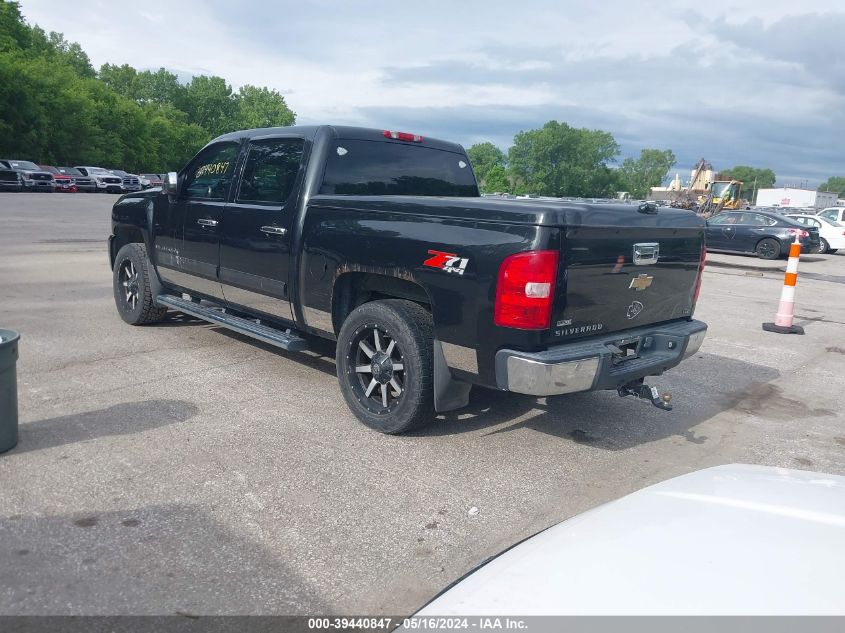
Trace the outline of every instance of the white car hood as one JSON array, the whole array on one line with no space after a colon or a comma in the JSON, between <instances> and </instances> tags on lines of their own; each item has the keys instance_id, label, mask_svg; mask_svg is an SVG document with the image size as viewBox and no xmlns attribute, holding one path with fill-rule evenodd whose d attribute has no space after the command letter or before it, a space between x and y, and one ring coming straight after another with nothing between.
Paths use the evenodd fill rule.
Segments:
<instances>
[{"instance_id":1,"label":"white car hood","mask_svg":"<svg viewBox=\"0 0 845 633\"><path fill-rule=\"evenodd\" d=\"M418 615L691 614L753 615L762 614L845 614L845 477L748 465L728 465L702 470L654 485L560 523L514 547L456 584L421 610Z\"/></svg>"}]
</instances>

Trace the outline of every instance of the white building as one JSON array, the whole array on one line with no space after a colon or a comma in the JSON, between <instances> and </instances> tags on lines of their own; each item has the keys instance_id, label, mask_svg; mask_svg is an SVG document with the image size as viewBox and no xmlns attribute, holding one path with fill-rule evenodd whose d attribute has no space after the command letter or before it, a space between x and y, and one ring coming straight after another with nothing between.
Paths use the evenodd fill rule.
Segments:
<instances>
[{"instance_id":1,"label":"white building","mask_svg":"<svg viewBox=\"0 0 845 633\"><path fill-rule=\"evenodd\" d=\"M836 205L838 194L798 188L782 187L783 188L758 189L755 205L766 207L784 207L821 209Z\"/></svg>"}]
</instances>

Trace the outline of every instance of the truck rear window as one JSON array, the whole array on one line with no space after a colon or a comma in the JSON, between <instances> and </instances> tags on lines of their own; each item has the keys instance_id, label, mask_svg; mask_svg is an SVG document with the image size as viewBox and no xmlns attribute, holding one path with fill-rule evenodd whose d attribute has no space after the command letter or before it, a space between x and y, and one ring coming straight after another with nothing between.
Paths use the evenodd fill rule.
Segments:
<instances>
[{"instance_id":1,"label":"truck rear window","mask_svg":"<svg viewBox=\"0 0 845 633\"><path fill-rule=\"evenodd\" d=\"M369 196L386 195L478 197L479 193L475 179L466 157L458 153L426 147L419 144L339 139L330 152L320 193Z\"/></svg>"}]
</instances>

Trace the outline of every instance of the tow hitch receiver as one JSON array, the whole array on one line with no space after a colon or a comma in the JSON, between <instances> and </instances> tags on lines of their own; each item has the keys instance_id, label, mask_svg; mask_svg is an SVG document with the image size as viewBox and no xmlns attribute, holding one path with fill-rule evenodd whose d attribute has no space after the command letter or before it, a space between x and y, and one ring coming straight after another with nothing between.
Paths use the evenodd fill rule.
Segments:
<instances>
[{"instance_id":1,"label":"tow hitch receiver","mask_svg":"<svg viewBox=\"0 0 845 633\"><path fill-rule=\"evenodd\" d=\"M627 383L617 389L619 397L632 396L650 401L656 407L667 411L672 410L671 399L671 394L667 392L660 394L655 387L651 387L645 384L643 379L640 379Z\"/></svg>"}]
</instances>

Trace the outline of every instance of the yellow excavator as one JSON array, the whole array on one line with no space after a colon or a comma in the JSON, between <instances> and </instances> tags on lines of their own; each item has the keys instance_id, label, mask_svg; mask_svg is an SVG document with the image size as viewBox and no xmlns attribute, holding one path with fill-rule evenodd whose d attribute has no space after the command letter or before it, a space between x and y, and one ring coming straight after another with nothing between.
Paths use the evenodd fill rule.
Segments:
<instances>
[{"instance_id":1,"label":"yellow excavator","mask_svg":"<svg viewBox=\"0 0 845 633\"><path fill-rule=\"evenodd\" d=\"M688 186L680 190L671 206L694 210L705 217L710 217L724 210L733 210L743 208L749 203L741 197L743 182L736 180L709 180L708 176L712 176L712 166L702 158L696 165Z\"/></svg>"}]
</instances>

